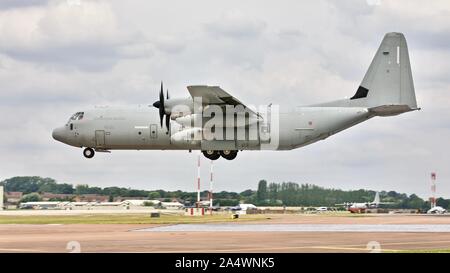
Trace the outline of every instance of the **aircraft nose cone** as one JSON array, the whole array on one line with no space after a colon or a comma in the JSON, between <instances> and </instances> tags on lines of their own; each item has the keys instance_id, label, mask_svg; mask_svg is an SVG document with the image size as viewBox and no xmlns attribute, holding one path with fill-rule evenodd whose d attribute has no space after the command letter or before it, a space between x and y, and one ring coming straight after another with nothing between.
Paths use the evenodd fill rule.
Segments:
<instances>
[{"instance_id":1,"label":"aircraft nose cone","mask_svg":"<svg viewBox=\"0 0 450 273\"><path fill-rule=\"evenodd\" d=\"M54 129L52 133L52 137L56 140L62 142L63 142L64 138L64 133L65 131L63 127L59 127L59 128Z\"/></svg>"}]
</instances>

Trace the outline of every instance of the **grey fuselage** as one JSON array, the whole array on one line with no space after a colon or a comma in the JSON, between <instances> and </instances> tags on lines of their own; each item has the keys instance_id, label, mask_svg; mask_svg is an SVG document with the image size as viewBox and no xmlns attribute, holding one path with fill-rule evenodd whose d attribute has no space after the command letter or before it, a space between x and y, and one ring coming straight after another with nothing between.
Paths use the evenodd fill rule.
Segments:
<instances>
[{"instance_id":1,"label":"grey fuselage","mask_svg":"<svg viewBox=\"0 0 450 273\"><path fill-rule=\"evenodd\" d=\"M187 86L190 98L182 99L165 99L162 82L158 101L152 105L144 105L132 107L98 107L92 110L76 113L65 126L53 130L53 137L57 140L76 147L85 147L84 156L91 159L95 151L105 151L121 149L136 150L202 150L206 157L216 161L219 156L229 160L235 159L238 150L290 150L310 144L323 139L375 116L393 116L412 111L418 110L406 38L402 33L391 32L385 35L361 83L353 97L309 106L303 106L292 109L269 105L266 110L256 111L247 107L240 101L218 86ZM230 116L226 110L229 106L242 109ZM215 126L207 127L211 120L221 120L226 122L214 122ZM214 111L215 115L209 115L214 108L225 109L225 112ZM221 131L226 131L225 138L219 136ZM244 117L238 116L244 112Z\"/></svg>"},{"instance_id":2,"label":"grey fuselage","mask_svg":"<svg viewBox=\"0 0 450 273\"><path fill-rule=\"evenodd\" d=\"M76 147L90 147L99 151L116 150L290 150L304 146L326 138L334 134L366 120L372 117L367 108L361 107L298 107L283 112L281 107L276 115L272 115L270 132L266 132L262 129L268 120L258 119L256 124L257 136L253 139L248 138L227 140L174 141L171 136L185 129L174 121L170 122L170 132L166 129L165 125L161 126L158 110L150 105L140 105L132 107L98 107L83 112L83 118L79 120L71 120L64 126L54 130L53 137L57 140ZM267 133L269 137L261 135Z\"/></svg>"}]
</instances>

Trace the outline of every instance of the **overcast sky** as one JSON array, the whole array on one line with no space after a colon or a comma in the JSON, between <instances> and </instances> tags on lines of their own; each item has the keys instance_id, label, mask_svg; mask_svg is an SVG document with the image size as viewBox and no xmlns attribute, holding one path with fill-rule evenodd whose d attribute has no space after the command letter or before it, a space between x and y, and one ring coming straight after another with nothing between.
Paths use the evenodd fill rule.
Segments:
<instances>
[{"instance_id":1,"label":"overcast sky","mask_svg":"<svg viewBox=\"0 0 450 273\"><path fill-rule=\"evenodd\" d=\"M385 33L395 31L404 33L408 41L418 104L424 110L390 118L375 118L318 143L297 150L284 152L241 152L235 161L218 160L215 165L216 190L240 191L256 187L260 179L276 182L289 181L345 189L395 190L427 197L430 193L430 172L437 171L437 194L450 198L450 5L449 1L389 0L234 1L166 0L162 1L26 0L1 0L0 5L0 180L14 176L35 175L54 178L61 182L102 186L119 186L144 189L195 190L196 154L185 151L114 151L110 154L98 154L90 161L82 157L82 150L54 141L51 136L52 129L64 124L73 113L99 104L119 105L152 103L157 100L159 84L162 79L173 97L189 95L185 87L192 84L219 85L245 103L256 105L272 103L293 106L327 101L352 96L359 85ZM203 181L207 181L209 161L202 160Z\"/></svg>"}]
</instances>

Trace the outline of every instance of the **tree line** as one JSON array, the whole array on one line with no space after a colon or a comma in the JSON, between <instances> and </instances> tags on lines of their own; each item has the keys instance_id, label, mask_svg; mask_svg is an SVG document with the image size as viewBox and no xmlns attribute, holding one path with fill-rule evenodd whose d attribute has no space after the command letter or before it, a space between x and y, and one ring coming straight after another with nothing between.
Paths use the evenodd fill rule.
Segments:
<instances>
[{"instance_id":1,"label":"tree line","mask_svg":"<svg viewBox=\"0 0 450 273\"><path fill-rule=\"evenodd\" d=\"M322 206L333 207L337 204L341 204L347 202L372 202L376 193L375 191L361 189L357 190L328 189L310 184L300 184L292 182L269 183L265 180L261 180L258 184L257 191L249 189L239 193L235 192L223 191L214 193L214 205L229 206L235 206L242 202L247 203L251 203L261 206L296 206L315 207ZM107 196L112 200L116 197L128 197L154 199L169 201L176 199L182 200L193 205L197 197L197 192L154 190L142 190L120 187L94 187L84 184L76 185L65 183L57 183L57 181L51 178L44 178L37 176L25 176L23 177L14 177L1 181L0 184L5 187L5 191L9 192L14 191L26 194L38 193L31 195L33 201L39 198L39 193L48 192L48 193L77 195L92 194ZM422 199L414 194L409 195L392 191L381 191L380 196L383 202L390 202L393 204L388 207L399 208L424 209L431 207L429 201ZM450 199L437 198L437 205L441 206L448 209L450 204ZM208 192L204 190L201 194L202 198L208 196Z\"/></svg>"},{"instance_id":2,"label":"tree line","mask_svg":"<svg viewBox=\"0 0 450 273\"><path fill-rule=\"evenodd\" d=\"M152 191L144 190L140 190L122 187L94 187L84 184L75 185L66 183L58 183L54 178L45 178L37 176L23 176L19 177L14 177L0 181L0 186L4 186L5 192L22 192L24 195L22 202L36 201L40 201L41 199L39 194L46 193L76 195L94 194L96 195L109 196L110 202L116 197L125 197L155 199L161 199L168 202L174 199L180 199L186 201L186 203L192 203L196 202L197 192L174 191L156 190ZM241 198L241 194L233 192L221 191L214 194L215 203L224 206L234 206L238 205ZM50 201L71 201L71 198L54 198ZM208 195L208 191L203 191L201 194L202 198ZM249 191L244 191L242 196L247 196ZM255 192L249 190L251 195Z\"/></svg>"},{"instance_id":3,"label":"tree line","mask_svg":"<svg viewBox=\"0 0 450 273\"><path fill-rule=\"evenodd\" d=\"M324 206L333 207L337 204L342 204L348 202L356 202L361 203L372 202L376 194L375 191L361 189L357 190L352 190L346 191L338 189L328 189L310 184L300 184L291 182L275 183L268 183L265 179L258 182L258 189L252 201L257 205L278 206L276 205L295 206ZM392 203L388 206L392 208L417 209L429 209L430 205L429 201L425 200L414 194L409 195L402 193L398 193L394 191L380 191L380 197L382 201ZM437 205L442 207L448 209L450 204L450 199L438 198Z\"/></svg>"}]
</instances>

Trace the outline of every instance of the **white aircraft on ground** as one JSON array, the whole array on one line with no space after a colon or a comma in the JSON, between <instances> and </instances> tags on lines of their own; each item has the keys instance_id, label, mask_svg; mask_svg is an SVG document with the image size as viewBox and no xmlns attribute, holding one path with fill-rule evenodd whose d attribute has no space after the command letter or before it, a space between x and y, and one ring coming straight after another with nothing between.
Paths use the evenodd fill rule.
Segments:
<instances>
[{"instance_id":1,"label":"white aircraft on ground","mask_svg":"<svg viewBox=\"0 0 450 273\"><path fill-rule=\"evenodd\" d=\"M448 211L447 210L439 206L436 206L427 211L427 214L444 214Z\"/></svg>"},{"instance_id":2,"label":"white aircraft on ground","mask_svg":"<svg viewBox=\"0 0 450 273\"><path fill-rule=\"evenodd\" d=\"M336 206L342 206L346 207L349 212L353 213L362 213L367 209L375 208L379 208L380 205L385 204L394 204L391 202L380 202L380 199L379 192L376 192L375 198L372 202L356 203L357 202L350 203L336 204Z\"/></svg>"}]
</instances>

